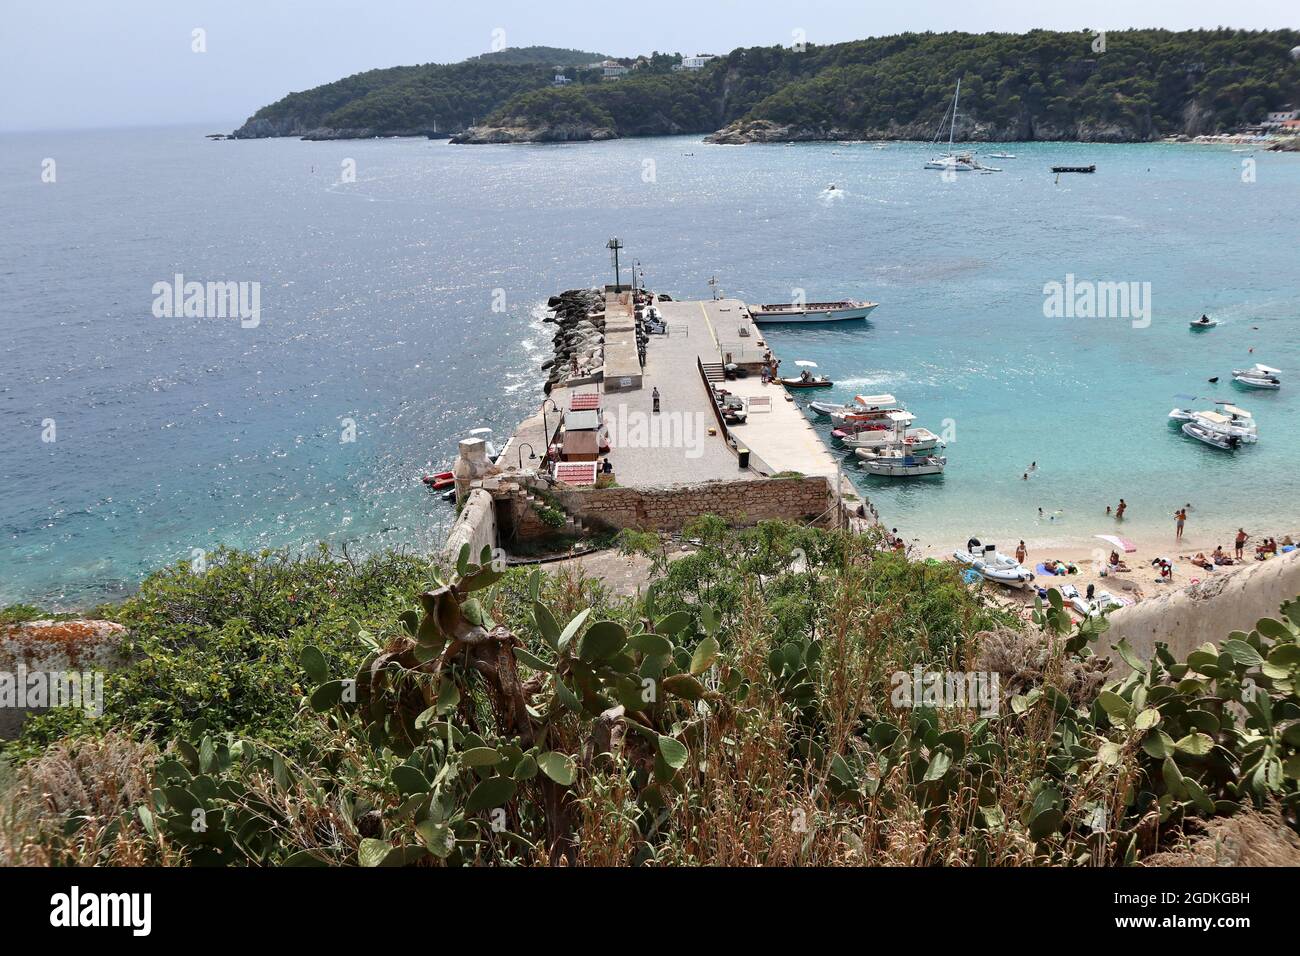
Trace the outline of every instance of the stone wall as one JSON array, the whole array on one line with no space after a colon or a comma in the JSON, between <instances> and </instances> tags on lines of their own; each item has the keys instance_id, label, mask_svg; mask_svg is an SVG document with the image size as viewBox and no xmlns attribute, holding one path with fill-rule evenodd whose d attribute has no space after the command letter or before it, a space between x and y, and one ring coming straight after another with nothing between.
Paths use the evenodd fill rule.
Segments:
<instances>
[{"instance_id":1,"label":"stone wall","mask_svg":"<svg viewBox=\"0 0 1300 956\"><path fill-rule=\"evenodd\" d=\"M477 561L484 546L495 549L498 545L498 537L495 504L491 493L478 487L470 491L459 516L448 536L442 552L442 559L448 563L455 562L464 544L469 543L471 560Z\"/></svg>"},{"instance_id":2,"label":"stone wall","mask_svg":"<svg viewBox=\"0 0 1300 956\"><path fill-rule=\"evenodd\" d=\"M721 481L661 488L570 488L558 484L549 490L569 513L589 525L620 529L629 527L641 530L675 531L691 520L706 514L718 515L739 524L751 524L761 520L782 519L794 521L830 520L833 501L830 484L825 477L794 477L768 479Z\"/></svg>"},{"instance_id":3,"label":"stone wall","mask_svg":"<svg viewBox=\"0 0 1300 956\"><path fill-rule=\"evenodd\" d=\"M1234 630L1250 631L1261 617L1278 617L1280 604L1300 596L1300 550L1261 563L1249 562L1246 567L1208 572L1199 583L1114 611L1109 615L1110 627L1098 643L1107 648L1125 638L1142 660L1150 660L1156 640L1166 643L1175 657L1181 659L1205 642L1219 644Z\"/></svg>"},{"instance_id":4,"label":"stone wall","mask_svg":"<svg viewBox=\"0 0 1300 956\"><path fill-rule=\"evenodd\" d=\"M122 625L102 620L37 620L19 624L0 626L0 740L17 738L28 715L45 712L52 706L77 706L96 718L102 711L104 674L127 663L120 644L128 632Z\"/></svg>"}]
</instances>

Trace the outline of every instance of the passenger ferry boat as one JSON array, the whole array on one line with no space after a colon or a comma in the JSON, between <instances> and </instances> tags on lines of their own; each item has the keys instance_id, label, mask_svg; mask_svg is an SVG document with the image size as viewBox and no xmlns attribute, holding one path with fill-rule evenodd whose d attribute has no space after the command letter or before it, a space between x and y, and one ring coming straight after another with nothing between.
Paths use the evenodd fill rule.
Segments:
<instances>
[{"instance_id":1,"label":"passenger ferry boat","mask_svg":"<svg viewBox=\"0 0 1300 956\"><path fill-rule=\"evenodd\" d=\"M846 300L834 302L768 304L748 307L751 317L755 324L791 323L818 323L864 319L877 307L879 303Z\"/></svg>"}]
</instances>

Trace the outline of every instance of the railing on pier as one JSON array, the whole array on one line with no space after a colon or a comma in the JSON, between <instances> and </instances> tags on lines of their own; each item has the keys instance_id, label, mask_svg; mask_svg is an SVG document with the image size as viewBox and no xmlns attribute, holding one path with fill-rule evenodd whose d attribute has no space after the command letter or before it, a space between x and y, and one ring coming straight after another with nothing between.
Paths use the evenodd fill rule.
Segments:
<instances>
[{"instance_id":1,"label":"railing on pier","mask_svg":"<svg viewBox=\"0 0 1300 956\"><path fill-rule=\"evenodd\" d=\"M739 448L741 439L733 435L724 418L713 391L713 383L709 380L708 373L701 358L697 357L697 369L709 400L715 421L728 448L739 458ZM748 470L762 477L769 477L773 472L770 466L758 456L746 444L745 448L748 454Z\"/></svg>"}]
</instances>

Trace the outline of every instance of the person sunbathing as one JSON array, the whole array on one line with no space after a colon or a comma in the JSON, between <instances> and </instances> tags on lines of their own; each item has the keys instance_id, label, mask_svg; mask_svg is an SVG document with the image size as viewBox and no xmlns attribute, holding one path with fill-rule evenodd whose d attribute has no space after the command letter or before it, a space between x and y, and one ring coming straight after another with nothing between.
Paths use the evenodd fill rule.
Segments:
<instances>
[{"instance_id":1,"label":"person sunbathing","mask_svg":"<svg viewBox=\"0 0 1300 956\"><path fill-rule=\"evenodd\" d=\"M1111 571L1130 571L1128 567L1121 559L1117 551L1112 550L1109 559L1109 567Z\"/></svg>"},{"instance_id":2,"label":"person sunbathing","mask_svg":"<svg viewBox=\"0 0 1300 956\"><path fill-rule=\"evenodd\" d=\"M1190 560L1192 564L1207 570L1214 570L1214 565L1206 557L1202 551Z\"/></svg>"},{"instance_id":3,"label":"person sunbathing","mask_svg":"<svg viewBox=\"0 0 1300 956\"><path fill-rule=\"evenodd\" d=\"M1222 566L1229 566L1234 564L1234 560L1226 554L1221 544L1215 548L1211 556L1215 565Z\"/></svg>"}]
</instances>

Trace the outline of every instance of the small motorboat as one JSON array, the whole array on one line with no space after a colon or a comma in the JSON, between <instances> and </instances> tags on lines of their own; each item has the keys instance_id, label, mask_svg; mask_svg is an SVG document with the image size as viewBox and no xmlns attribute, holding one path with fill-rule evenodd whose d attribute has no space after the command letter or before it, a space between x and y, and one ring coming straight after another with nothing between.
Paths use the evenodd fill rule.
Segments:
<instances>
[{"instance_id":1,"label":"small motorboat","mask_svg":"<svg viewBox=\"0 0 1300 956\"><path fill-rule=\"evenodd\" d=\"M811 376L805 377L801 376L796 378L781 378L777 380L787 388L794 389L819 388L831 387L834 383L828 378L824 376L818 377Z\"/></svg>"},{"instance_id":2,"label":"small motorboat","mask_svg":"<svg viewBox=\"0 0 1300 956\"><path fill-rule=\"evenodd\" d=\"M1016 158L1015 154L1012 154L1004 152L997 152L989 154L990 158L1003 159L1012 159Z\"/></svg>"},{"instance_id":3,"label":"small motorboat","mask_svg":"<svg viewBox=\"0 0 1300 956\"><path fill-rule=\"evenodd\" d=\"M1188 408L1173 408L1167 417L1170 423L1179 426L1186 422L1197 422L1204 426L1223 433L1241 438L1243 442L1256 442L1258 433L1257 424L1250 412L1237 406L1222 402L1219 411L1204 410L1200 411Z\"/></svg>"},{"instance_id":4,"label":"small motorboat","mask_svg":"<svg viewBox=\"0 0 1300 956\"><path fill-rule=\"evenodd\" d=\"M1201 422L1194 420L1183 423L1182 428L1183 433L1208 445L1224 450L1235 450L1242 444L1242 440L1238 436L1227 434Z\"/></svg>"},{"instance_id":5,"label":"small motorboat","mask_svg":"<svg viewBox=\"0 0 1300 956\"><path fill-rule=\"evenodd\" d=\"M860 452L875 452L881 450L898 449L915 454L930 452L944 444L939 436L924 427L905 430L901 435L893 431L886 429L862 431L841 440L842 445ZM865 459L875 455L859 454L859 458Z\"/></svg>"},{"instance_id":6,"label":"small motorboat","mask_svg":"<svg viewBox=\"0 0 1300 956\"><path fill-rule=\"evenodd\" d=\"M891 449L881 454L865 449L858 449L855 453L862 459L861 464L870 474L882 477L915 477L942 474L947 462L947 457L928 455L914 455L901 449Z\"/></svg>"},{"instance_id":7,"label":"small motorboat","mask_svg":"<svg viewBox=\"0 0 1300 956\"><path fill-rule=\"evenodd\" d=\"M1246 387L1260 389L1280 389L1280 370L1261 364L1257 363L1249 369L1234 369L1232 374L1234 381Z\"/></svg>"},{"instance_id":8,"label":"small motorboat","mask_svg":"<svg viewBox=\"0 0 1300 956\"><path fill-rule=\"evenodd\" d=\"M953 551L953 557L956 561L973 569L985 579L1006 586L1019 589L1028 586L1034 579L1034 573L1022 565L1012 557L997 552L994 546L988 545L981 551ZM974 546L978 546L978 541L973 541Z\"/></svg>"},{"instance_id":9,"label":"small motorboat","mask_svg":"<svg viewBox=\"0 0 1300 956\"><path fill-rule=\"evenodd\" d=\"M1225 406L1223 412L1201 411L1193 413L1192 421L1221 434L1237 437L1244 443L1254 443L1258 441L1257 425L1248 414L1244 417L1233 415L1228 411L1234 406Z\"/></svg>"},{"instance_id":10,"label":"small motorboat","mask_svg":"<svg viewBox=\"0 0 1300 956\"><path fill-rule=\"evenodd\" d=\"M819 412L829 415L838 425L850 427L865 423L877 422L883 423L892 412L903 411L894 395L888 394L855 396L854 403L836 407L823 403L811 403L816 406L820 405Z\"/></svg>"},{"instance_id":11,"label":"small motorboat","mask_svg":"<svg viewBox=\"0 0 1300 956\"><path fill-rule=\"evenodd\" d=\"M1203 315L1200 319L1192 321L1188 324L1192 330L1206 330L1217 326L1217 320L1209 318L1207 315Z\"/></svg>"},{"instance_id":12,"label":"small motorboat","mask_svg":"<svg viewBox=\"0 0 1300 956\"><path fill-rule=\"evenodd\" d=\"M809 403L809 407L817 414L823 416L828 417L834 414L841 414L851 406L839 404L813 401Z\"/></svg>"},{"instance_id":13,"label":"small motorboat","mask_svg":"<svg viewBox=\"0 0 1300 956\"><path fill-rule=\"evenodd\" d=\"M858 449L860 459L874 456L861 453L878 450L901 450L912 453L930 452L941 444L939 436L924 427L910 428L905 427L916 418L910 412L894 411L889 413L884 427L855 428L834 433L844 447Z\"/></svg>"},{"instance_id":14,"label":"small motorboat","mask_svg":"<svg viewBox=\"0 0 1300 956\"><path fill-rule=\"evenodd\" d=\"M452 472L448 471L432 475L427 475L422 478L423 483L424 483L436 491L451 488L455 482L454 476Z\"/></svg>"}]
</instances>

